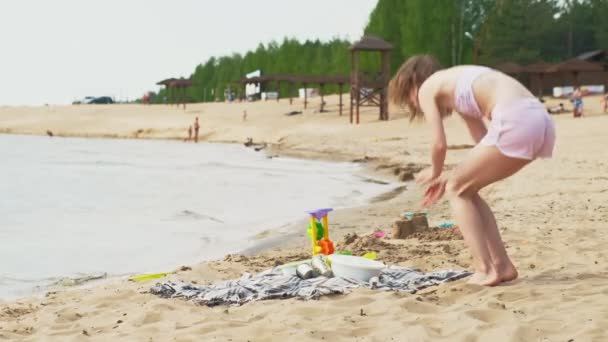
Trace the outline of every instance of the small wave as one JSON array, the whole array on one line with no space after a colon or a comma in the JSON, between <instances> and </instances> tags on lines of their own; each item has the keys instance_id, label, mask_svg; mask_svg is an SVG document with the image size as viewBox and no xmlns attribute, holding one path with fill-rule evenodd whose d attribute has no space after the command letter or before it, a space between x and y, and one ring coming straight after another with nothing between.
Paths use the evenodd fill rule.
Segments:
<instances>
[{"instance_id":1,"label":"small wave","mask_svg":"<svg viewBox=\"0 0 608 342\"><path fill-rule=\"evenodd\" d=\"M137 167L141 166L136 164L125 162L120 162L110 161L99 160L95 161L51 161L47 164L57 165L90 166L90 165L97 166L115 166L126 167L124 166L133 167Z\"/></svg>"},{"instance_id":2,"label":"small wave","mask_svg":"<svg viewBox=\"0 0 608 342\"><path fill-rule=\"evenodd\" d=\"M199 213L189 210L183 210L174 216L175 219L181 219L202 220L207 220L219 223L225 223L225 222L217 218L203 214Z\"/></svg>"},{"instance_id":3,"label":"small wave","mask_svg":"<svg viewBox=\"0 0 608 342\"><path fill-rule=\"evenodd\" d=\"M51 286L60 286L64 287L77 286L82 285L89 282L97 280L105 279L109 276L105 272L103 273L87 275L83 275L78 277L63 277L51 283Z\"/></svg>"}]
</instances>

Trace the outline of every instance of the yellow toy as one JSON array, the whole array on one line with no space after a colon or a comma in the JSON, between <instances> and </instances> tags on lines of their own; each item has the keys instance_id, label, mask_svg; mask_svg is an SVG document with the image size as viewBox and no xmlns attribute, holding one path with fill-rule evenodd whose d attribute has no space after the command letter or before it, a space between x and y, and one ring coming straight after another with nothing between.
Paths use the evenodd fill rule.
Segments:
<instances>
[{"instance_id":1,"label":"yellow toy","mask_svg":"<svg viewBox=\"0 0 608 342\"><path fill-rule=\"evenodd\" d=\"M328 219L327 214L334 209L330 208L325 208L307 212L310 216L310 222L307 231L311 239L312 249L312 256L319 254L329 255L334 253L334 247L333 243L329 238Z\"/></svg>"}]
</instances>

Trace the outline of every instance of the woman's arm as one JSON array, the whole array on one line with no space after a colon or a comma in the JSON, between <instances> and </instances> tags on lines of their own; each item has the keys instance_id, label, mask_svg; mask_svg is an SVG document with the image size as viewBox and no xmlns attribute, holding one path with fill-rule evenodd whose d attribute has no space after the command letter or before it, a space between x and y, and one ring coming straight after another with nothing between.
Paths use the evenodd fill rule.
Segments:
<instances>
[{"instance_id":1,"label":"woman's arm","mask_svg":"<svg viewBox=\"0 0 608 342\"><path fill-rule=\"evenodd\" d=\"M487 134L487 129L483 119L478 119L461 115L467 125L470 134L476 144Z\"/></svg>"},{"instance_id":2,"label":"woman's arm","mask_svg":"<svg viewBox=\"0 0 608 342\"><path fill-rule=\"evenodd\" d=\"M430 176L430 180L434 179L440 176L442 172L444 164L447 149L447 145L442 116L437 105L437 98L438 90L437 85L427 82L420 88L418 96L419 105L426 119L431 126L432 134L432 149L431 153L432 157L432 173Z\"/></svg>"}]
</instances>

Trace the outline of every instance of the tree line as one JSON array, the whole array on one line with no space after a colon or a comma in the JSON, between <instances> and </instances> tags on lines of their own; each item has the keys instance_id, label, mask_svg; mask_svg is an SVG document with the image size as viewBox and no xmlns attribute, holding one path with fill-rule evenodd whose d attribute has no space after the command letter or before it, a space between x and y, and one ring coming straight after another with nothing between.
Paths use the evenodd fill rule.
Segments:
<instances>
[{"instance_id":1,"label":"tree line","mask_svg":"<svg viewBox=\"0 0 608 342\"><path fill-rule=\"evenodd\" d=\"M427 53L434 54L444 66L471 63L493 65L509 61L525 64L541 61L555 62L570 58L584 52L599 49L608 49L608 0L379 0L369 17L364 32L384 39L394 46L391 58L391 71L395 71L406 58L414 54ZM323 43L318 40L301 42L295 39L285 38L280 42L260 43L256 49L247 53L211 58L196 67L191 77L195 84L187 90L188 101L197 102L224 100L224 91L231 86L235 91L233 82L242 78L246 73L260 69L265 74L334 75L350 73L350 53L348 48L353 43L339 37ZM366 52L361 59L362 70L372 70L379 68L380 56ZM271 90L280 90L282 98L296 91L283 84L280 89L273 85ZM153 102L163 102L168 97L164 89L153 97ZM325 92L337 92L337 86L327 86Z\"/></svg>"}]
</instances>

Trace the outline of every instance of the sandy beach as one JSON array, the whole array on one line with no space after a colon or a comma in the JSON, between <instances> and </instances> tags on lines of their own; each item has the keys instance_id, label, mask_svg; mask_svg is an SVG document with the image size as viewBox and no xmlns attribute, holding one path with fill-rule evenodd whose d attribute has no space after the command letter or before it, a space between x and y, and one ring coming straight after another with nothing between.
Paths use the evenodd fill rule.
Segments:
<instances>
[{"instance_id":1,"label":"sandy beach","mask_svg":"<svg viewBox=\"0 0 608 342\"><path fill-rule=\"evenodd\" d=\"M469 285L462 280L423 290L415 295L357 289L346 296L332 296L306 302L292 299L255 302L239 307L202 307L182 300L158 298L148 292L154 282L133 283L121 278L80 287L54 289L42 296L0 303L0 340L47 341L285 341L343 340L348 341L599 341L608 340L608 254L605 247L608 237L608 115L602 113L598 97L587 97L585 118L574 119L570 113L555 115L558 139L553 160L538 160L513 177L482 191L495 213L507 249L521 273L517 281L491 288ZM469 269L471 258L461 239L431 235L402 240L365 239L375 228L390 232L392 221L403 212L416 210L422 194L411 181L412 173L428 163L429 130L425 123L410 124L399 109L391 108L391 121L378 121L377 108L363 108L361 125L348 124L348 107L338 116L338 96L327 96L327 113L316 113L320 100L316 97L302 114L289 116L284 113L303 109L300 100L290 105L288 100L248 103L191 104L185 109L163 105L96 105L29 107L0 107L0 133L45 135L50 130L56 138L63 136L151 139L185 139L188 126L198 116L201 123L200 141L242 143L251 137L255 143L268 143L262 154L365 163L371 175L400 180L406 188L377 198L367 206L337 211L330 216L332 235L339 242L346 233L357 233L360 237L350 248L356 252L377 251L379 260L429 271L444 269ZM294 225L293 234L265 241L267 248L183 268L170 278L206 284L218 280L237 278L244 271L253 272L308 257L308 248L303 221ZM460 118L454 116L445 120L449 147L447 162L449 169L465 156L473 144ZM427 211L431 225L452 219L446 200ZM549 100L550 105L567 101ZM243 121L243 110L247 111L247 121Z\"/></svg>"}]
</instances>

